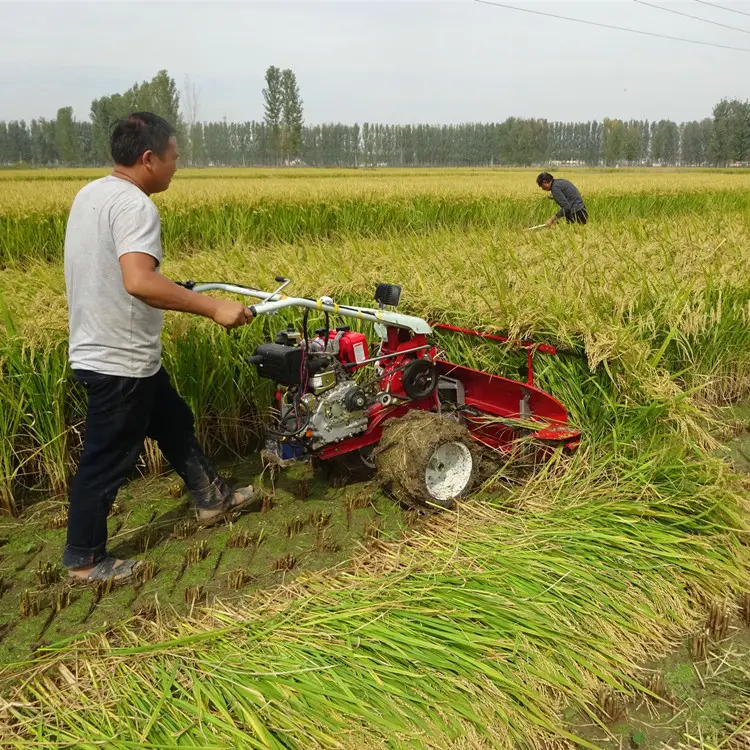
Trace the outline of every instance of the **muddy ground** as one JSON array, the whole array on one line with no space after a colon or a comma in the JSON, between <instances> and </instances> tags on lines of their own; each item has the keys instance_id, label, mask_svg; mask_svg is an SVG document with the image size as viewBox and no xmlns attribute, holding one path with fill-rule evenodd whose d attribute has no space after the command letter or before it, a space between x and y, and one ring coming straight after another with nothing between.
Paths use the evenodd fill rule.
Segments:
<instances>
[{"instance_id":1,"label":"muddy ground","mask_svg":"<svg viewBox=\"0 0 750 750\"><path fill-rule=\"evenodd\" d=\"M189 498L175 474L132 481L121 491L109 519L110 552L120 557L136 557L146 561L141 582L110 590L70 585L59 563L65 539L66 504L63 498L34 503L17 519L0 518L0 666L27 657L35 647L139 613L152 616L157 606L163 615L180 616L217 596L225 601L258 588L268 588L298 576L302 572L328 568L345 562L373 538L400 536L410 519L392 500L383 496L372 483L352 483L344 472L328 478L306 466L288 467L273 481L256 460L225 466L221 472L237 486L253 483L265 489L264 511L242 515L215 529L197 529Z\"/></svg>"}]
</instances>

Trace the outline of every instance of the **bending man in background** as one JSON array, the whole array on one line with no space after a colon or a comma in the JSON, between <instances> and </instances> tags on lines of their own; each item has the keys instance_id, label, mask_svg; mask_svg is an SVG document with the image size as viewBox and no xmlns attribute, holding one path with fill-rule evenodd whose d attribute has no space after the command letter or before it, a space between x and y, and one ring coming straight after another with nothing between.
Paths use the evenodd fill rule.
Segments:
<instances>
[{"instance_id":1,"label":"bending man in background","mask_svg":"<svg viewBox=\"0 0 750 750\"><path fill-rule=\"evenodd\" d=\"M543 172L537 176L537 183L542 189L551 193L550 198L555 200L560 208L556 215L547 220L546 225L551 226L563 217L570 223L586 224L588 217L587 210L579 191L574 184L565 179L555 178L548 172Z\"/></svg>"}]
</instances>

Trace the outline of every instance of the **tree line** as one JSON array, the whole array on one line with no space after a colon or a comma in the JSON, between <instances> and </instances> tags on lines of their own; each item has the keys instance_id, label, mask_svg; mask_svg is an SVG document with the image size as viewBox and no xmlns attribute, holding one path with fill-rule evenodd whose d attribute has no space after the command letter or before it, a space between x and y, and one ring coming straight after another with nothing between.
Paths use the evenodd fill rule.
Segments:
<instances>
[{"instance_id":1,"label":"tree line","mask_svg":"<svg viewBox=\"0 0 750 750\"><path fill-rule=\"evenodd\" d=\"M699 166L747 165L750 161L750 102L724 99L714 106L712 116L699 121L686 122L607 119L573 123L512 117L496 123L390 125L377 123L347 124L337 123L305 124L302 100L294 71L270 66L265 74L264 120L243 122L199 121L197 116L199 95L189 84L182 98L174 80L163 69L150 81L135 84L125 92L102 97L92 101L89 120L75 120L71 106L59 108L55 119L0 121L0 166L94 166L110 164L109 135L112 124L127 113L139 110L155 111L176 127L180 143L182 163L191 166L263 166L294 165L353 167L392 166L540 166L561 163L601 166L632 165Z\"/></svg>"}]
</instances>

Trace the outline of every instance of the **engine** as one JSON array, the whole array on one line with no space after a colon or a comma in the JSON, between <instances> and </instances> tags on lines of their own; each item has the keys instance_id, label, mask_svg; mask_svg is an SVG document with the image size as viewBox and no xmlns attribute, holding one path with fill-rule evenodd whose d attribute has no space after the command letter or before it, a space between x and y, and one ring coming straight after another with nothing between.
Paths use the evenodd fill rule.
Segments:
<instances>
[{"instance_id":1,"label":"engine","mask_svg":"<svg viewBox=\"0 0 750 750\"><path fill-rule=\"evenodd\" d=\"M311 431L312 446L314 450L331 443L343 440L363 432L368 428L367 400L364 390L353 381L342 381L319 397L308 393L303 398L310 413L309 426Z\"/></svg>"},{"instance_id":2,"label":"engine","mask_svg":"<svg viewBox=\"0 0 750 750\"><path fill-rule=\"evenodd\" d=\"M277 384L277 411L275 423L269 425L266 451L275 454L282 460L303 458L321 447L350 438L366 431L368 426L368 408L372 400L354 378L354 374L368 358L368 348L365 336L344 326L332 331L319 329L314 339L306 343L302 341L302 335L291 327L276 334L275 342L258 346L254 356L249 359L261 377L271 380Z\"/></svg>"}]
</instances>

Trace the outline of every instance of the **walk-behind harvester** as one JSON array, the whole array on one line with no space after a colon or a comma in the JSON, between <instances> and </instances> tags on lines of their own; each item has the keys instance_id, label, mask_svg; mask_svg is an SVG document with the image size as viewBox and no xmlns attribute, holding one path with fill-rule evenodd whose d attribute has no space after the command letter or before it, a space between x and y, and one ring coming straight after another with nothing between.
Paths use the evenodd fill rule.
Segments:
<instances>
[{"instance_id":1,"label":"walk-behind harvester","mask_svg":"<svg viewBox=\"0 0 750 750\"><path fill-rule=\"evenodd\" d=\"M524 341L510 342L504 337L439 323L431 325L421 318L396 312L402 288L389 284L378 284L375 295L376 309L340 304L326 296L315 299L284 296L289 279L277 277L278 288L270 292L228 283L184 283L196 292L220 290L261 300L250 308L256 316L275 313L286 308L302 309L302 326L291 325L277 333L273 342L261 344L248 360L260 376L276 383L275 407L266 429L265 461L283 465L314 459L322 462L343 461L350 467L387 474L387 487L396 498L407 504L448 507L471 490L488 456L499 462L511 460L521 446L532 446L537 461L559 452L573 452L579 445L581 432L569 426L567 410L557 399L534 385L534 353L556 354L553 346ZM435 330L519 346L526 352L525 381L510 379L448 361L430 336ZM375 340L341 322L343 318L373 324ZM326 324L311 334L307 329L310 311L317 311Z\"/></svg>"}]
</instances>

